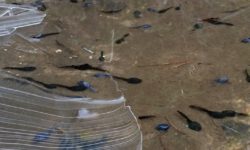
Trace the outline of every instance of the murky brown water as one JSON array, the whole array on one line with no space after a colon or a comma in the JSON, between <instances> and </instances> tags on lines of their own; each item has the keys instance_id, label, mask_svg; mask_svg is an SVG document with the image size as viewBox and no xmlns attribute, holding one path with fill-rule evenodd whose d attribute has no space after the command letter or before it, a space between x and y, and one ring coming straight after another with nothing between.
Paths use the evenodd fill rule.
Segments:
<instances>
[{"instance_id":1,"label":"murky brown water","mask_svg":"<svg viewBox=\"0 0 250 150\"><path fill-rule=\"evenodd\" d=\"M21 76L29 76L42 81L72 85L92 72L86 72L58 69L57 66L87 63L105 68L115 75L126 77L138 77L143 79L143 84L133 85L118 81L119 88L124 94L136 115L157 115L155 119L140 121L144 139L143 146L145 150L157 149L176 150L182 149L193 150L230 150L246 150L249 143L249 118L230 118L216 121L205 114L189 109L189 105L199 105L214 110L234 109L240 112L250 113L249 96L249 84L245 80L243 70L249 67L250 45L241 43L242 38L250 36L249 21L249 2L245 0L198 1L192 0L186 1L174 0L141 0L137 1L131 0L122 1L128 6L120 13L109 14L101 13L99 5L84 9L81 4L75 4L58 0L45 2L48 6L46 19L40 28L44 32L61 31L60 35L48 37L37 43L30 43L17 36L10 37L11 46L1 46L0 51L0 67L34 65L39 66L37 72L29 73L12 72ZM113 98L121 94L112 83L94 79L89 77L92 84L102 87L98 94L88 92L88 96L96 98ZM231 23L235 26L213 25L205 23L202 29L193 31L193 25L199 20L210 17L219 17L224 21ZM177 110L184 112L191 118L201 123L203 130L199 133L186 128L185 120L177 114ZM153 13L145 10L149 7L154 7L159 9L181 5L181 10L172 9L162 14ZM230 83L225 85L216 85L213 79L226 74L230 78ZM153 128L160 123L167 123L171 124L170 130L163 134L158 132ZM130 34L122 44L112 44L112 35L116 40L126 33ZM146 30L131 29L130 27L149 23L153 27ZM135 10L140 10L143 14L143 18L135 19L132 14ZM99 63L98 58L101 50L105 53L106 63ZM66 49L56 45L56 39L70 49ZM94 50L94 56L82 49L83 47ZM21 33L28 33L33 29L22 29ZM237 11L230 13L223 12L237 9ZM57 49L62 49L62 53L56 53ZM67 90L59 92L70 94Z\"/></svg>"}]
</instances>

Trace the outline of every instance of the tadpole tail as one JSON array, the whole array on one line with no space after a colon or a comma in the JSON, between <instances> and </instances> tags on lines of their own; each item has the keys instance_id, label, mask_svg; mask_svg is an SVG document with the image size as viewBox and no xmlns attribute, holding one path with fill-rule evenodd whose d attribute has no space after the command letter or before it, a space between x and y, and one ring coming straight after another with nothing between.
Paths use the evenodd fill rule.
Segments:
<instances>
[{"instance_id":1,"label":"tadpole tail","mask_svg":"<svg viewBox=\"0 0 250 150\"><path fill-rule=\"evenodd\" d=\"M138 119L142 120L146 119L155 118L157 116L151 115L147 115L143 116L139 116Z\"/></svg>"},{"instance_id":2,"label":"tadpole tail","mask_svg":"<svg viewBox=\"0 0 250 150\"><path fill-rule=\"evenodd\" d=\"M225 25L230 26L234 26L234 24L225 22L222 23Z\"/></svg>"},{"instance_id":3,"label":"tadpole tail","mask_svg":"<svg viewBox=\"0 0 250 150\"><path fill-rule=\"evenodd\" d=\"M177 112L189 122L191 121L185 114L178 110Z\"/></svg>"},{"instance_id":4,"label":"tadpole tail","mask_svg":"<svg viewBox=\"0 0 250 150\"><path fill-rule=\"evenodd\" d=\"M123 81L127 81L128 79L123 77L113 76L114 79L123 80Z\"/></svg>"},{"instance_id":5,"label":"tadpole tail","mask_svg":"<svg viewBox=\"0 0 250 150\"><path fill-rule=\"evenodd\" d=\"M48 33L37 35L32 36L32 38L38 38L36 39L46 38L44 37L55 35L60 34L60 32L50 32L52 33Z\"/></svg>"},{"instance_id":6,"label":"tadpole tail","mask_svg":"<svg viewBox=\"0 0 250 150\"><path fill-rule=\"evenodd\" d=\"M174 7L170 7L157 11L157 13L162 14L160 13L164 13L173 8Z\"/></svg>"},{"instance_id":7,"label":"tadpole tail","mask_svg":"<svg viewBox=\"0 0 250 150\"><path fill-rule=\"evenodd\" d=\"M237 116L248 117L249 115L245 113L236 113Z\"/></svg>"},{"instance_id":8,"label":"tadpole tail","mask_svg":"<svg viewBox=\"0 0 250 150\"><path fill-rule=\"evenodd\" d=\"M108 71L97 67L93 67L90 69L97 71L103 72L107 72Z\"/></svg>"},{"instance_id":9,"label":"tadpole tail","mask_svg":"<svg viewBox=\"0 0 250 150\"><path fill-rule=\"evenodd\" d=\"M247 69L245 69L244 72L247 77L249 77L249 75Z\"/></svg>"},{"instance_id":10,"label":"tadpole tail","mask_svg":"<svg viewBox=\"0 0 250 150\"><path fill-rule=\"evenodd\" d=\"M47 84L40 81L38 81L30 77L22 77L22 78L31 82L33 82L37 84L41 85L46 88L49 89L53 89L57 88L57 85L55 84Z\"/></svg>"},{"instance_id":11,"label":"tadpole tail","mask_svg":"<svg viewBox=\"0 0 250 150\"><path fill-rule=\"evenodd\" d=\"M15 70L27 72L31 72L36 70L36 67L5 67L2 69L11 70Z\"/></svg>"},{"instance_id":12,"label":"tadpole tail","mask_svg":"<svg viewBox=\"0 0 250 150\"><path fill-rule=\"evenodd\" d=\"M59 32L53 32L49 33L43 34L43 37L52 36L53 35L57 35L61 33Z\"/></svg>"},{"instance_id":13,"label":"tadpole tail","mask_svg":"<svg viewBox=\"0 0 250 150\"><path fill-rule=\"evenodd\" d=\"M188 106L193 109L194 109L205 112L209 113L212 112L208 110L199 106L192 105Z\"/></svg>"},{"instance_id":14,"label":"tadpole tail","mask_svg":"<svg viewBox=\"0 0 250 150\"><path fill-rule=\"evenodd\" d=\"M92 70L104 72L108 72L106 70L96 67L94 67L88 64L85 64L81 65L77 65L63 66L58 68L69 68L79 70Z\"/></svg>"},{"instance_id":15,"label":"tadpole tail","mask_svg":"<svg viewBox=\"0 0 250 150\"><path fill-rule=\"evenodd\" d=\"M63 69L68 68L72 68L72 66L61 66L57 68L65 68Z\"/></svg>"}]
</instances>

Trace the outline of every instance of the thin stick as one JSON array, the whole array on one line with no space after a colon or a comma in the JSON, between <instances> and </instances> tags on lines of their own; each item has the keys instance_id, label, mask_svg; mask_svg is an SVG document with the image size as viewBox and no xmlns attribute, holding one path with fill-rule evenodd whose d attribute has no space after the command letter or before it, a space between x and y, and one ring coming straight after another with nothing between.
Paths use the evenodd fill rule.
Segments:
<instances>
[{"instance_id":1,"label":"thin stick","mask_svg":"<svg viewBox=\"0 0 250 150\"><path fill-rule=\"evenodd\" d=\"M159 138L160 144L163 149L164 150L166 150L165 146L162 141L162 136L164 135L159 135Z\"/></svg>"},{"instance_id":2,"label":"thin stick","mask_svg":"<svg viewBox=\"0 0 250 150\"><path fill-rule=\"evenodd\" d=\"M186 64L190 64L192 62L188 61L181 61L177 62L170 62L159 64L144 65L140 65L136 67L159 67L169 65L176 65L172 67L175 68L177 68Z\"/></svg>"},{"instance_id":3,"label":"thin stick","mask_svg":"<svg viewBox=\"0 0 250 150\"><path fill-rule=\"evenodd\" d=\"M249 4L244 7L246 8L243 8L240 10L231 14L226 16L221 19L221 20L225 20L231 18L232 18L239 15L244 12L249 8Z\"/></svg>"},{"instance_id":4,"label":"thin stick","mask_svg":"<svg viewBox=\"0 0 250 150\"><path fill-rule=\"evenodd\" d=\"M188 135L187 134L179 130L167 117L168 116L164 117L164 119L168 122L169 122L170 125L178 132L184 135Z\"/></svg>"},{"instance_id":5,"label":"thin stick","mask_svg":"<svg viewBox=\"0 0 250 150\"><path fill-rule=\"evenodd\" d=\"M167 65L171 65L173 63L165 63L161 64L157 64L147 65L142 65L136 67L154 67Z\"/></svg>"},{"instance_id":6,"label":"thin stick","mask_svg":"<svg viewBox=\"0 0 250 150\"><path fill-rule=\"evenodd\" d=\"M174 68L178 68L184 65L189 64L191 63L189 62L185 62L178 64L172 67Z\"/></svg>"},{"instance_id":7,"label":"thin stick","mask_svg":"<svg viewBox=\"0 0 250 150\"><path fill-rule=\"evenodd\" d=\"M112 30L112 34L111 43L111 54L109 62L110 64L112 62L114 53L114 41L115 43L114 39L115 35L115 30Z\"/></svg>"},{"instance_id":8,"label":"thin stick","mask_svg":"<svg viewBox=\"0 0 250 150\"><path fill-rule=\"evenodd\" d=\"M227 126L222 126L224 127L240 135L241 135L240 132L239 132L236 130L232 128Z\"/></svg>"},{"instance_id":9,"label":"thin stick","mask_svg":"<svg viewBox=\"0 0 250 150\"><path fill-rule=\"evenodd\" d=\"M92 54L94 54L94 52L92 50L85 48L82 49Z\"/></svg>"}]
</instances>

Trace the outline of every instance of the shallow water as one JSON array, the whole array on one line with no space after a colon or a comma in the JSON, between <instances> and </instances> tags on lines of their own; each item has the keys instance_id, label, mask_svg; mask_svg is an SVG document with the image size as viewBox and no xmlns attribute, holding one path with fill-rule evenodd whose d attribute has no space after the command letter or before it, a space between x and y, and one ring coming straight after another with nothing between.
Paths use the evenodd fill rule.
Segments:
<instances>
[{"instance_id":1,"label":"shallow water","mask_svg":"<svg viewBox=\"0 0 250 150\"><path fill-rule=\"evenodd\" d=\"M33 65L40 67L37 71L30 73L20 72L11 70L11 73L21 76L28 76L47 83L58 83L66 85L73 85L83 78L99 88L98 93L86 92L76 93L61 89L54 91L68 95L88 96L95 98L113 98L124 94L136 115L157 115L154 119L139 121L144 137L143 147L145 150L158 149L174 150L179 149L197 150L216 149L220 150L237 149L247 149L248 143L247 135L243 136L233 135L223 130L222 126L225 121L232 122L243 122L245 126L250 125L249 118L229 118L225 120L214 120L205 114L192 110L188 106L192 104L202 106L212 110L232 109L241 112L250 113L249 96L249 84L245 80L244 69L249 68L249 44L241 43L242 39L249 36L250 3L246 0L197 1L193 0L186 1L174 0L142 0L138 1L130 0L123 1L128 6L119 13L107 14L100 11L102 7L96 4L89 8L83 8L80 2L76 4L57 0L59 1L45 1L48 7L46 19L41 26L23 29L17 32L27 35L34 35L37 31L50 32L60 31L61 34L45 38L37 43L31 43L17 36L13 35L9 41L0 47L0 67ZM89 71L85 72L74 70L65 70L57 67L72 64L88 63L108 70L114 75L125 77L137 77L143 80L143 84L133 85L117 80L118 86L108 79L97 79L92 77L96 72ZM234 26L215 25L204 23L203 28L193 31L193 25L203 18L218 17L223 21L233 23ZM180 110L202 125L203 129L201 132L195 132L187 128L184 120L176 113ZM160 123L168 123L172 126L169 131L163 134L154 130L155 126ZM146 11L150 7L160 10L171 6L175 7L181 5L181 10L171 9L164 13L160 14ZM229 76L229 83L221 85L213 81L221 76ZM149 23L152 27L146 30L129 28ZM114 44L115 40L121 38L125 33L130 33L122 44ZM139 10L143 14L142 18L136 19L133 15L134 10ZM103 63L98 60L101 51L104 51L106 61ZM239 132L246 128L239 126L233 130ZM84 51L83 47L93 50L95 54ZM62 43L65 47L56 45L56 40ZM58 53L58 49L63 51ZM224 11L231 11L230 13Z\"/></svg>"}]
</instances>

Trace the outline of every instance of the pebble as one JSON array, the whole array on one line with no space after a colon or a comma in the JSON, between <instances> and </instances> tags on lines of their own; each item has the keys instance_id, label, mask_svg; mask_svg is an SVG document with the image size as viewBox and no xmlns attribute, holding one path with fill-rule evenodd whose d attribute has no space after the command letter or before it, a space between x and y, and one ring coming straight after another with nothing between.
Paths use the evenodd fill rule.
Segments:
<instances>
[{"instance_id":1,"label":"pebble","mask_svg":"<svg viewBox=\"0 0 250 150\"><path fill-rule=\"evenodd\" d=\"M58 53L62 53L62 50L60 49L58 49L54 52Z\"/></svg>"}]
</instances>

